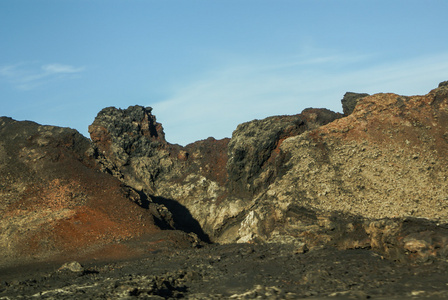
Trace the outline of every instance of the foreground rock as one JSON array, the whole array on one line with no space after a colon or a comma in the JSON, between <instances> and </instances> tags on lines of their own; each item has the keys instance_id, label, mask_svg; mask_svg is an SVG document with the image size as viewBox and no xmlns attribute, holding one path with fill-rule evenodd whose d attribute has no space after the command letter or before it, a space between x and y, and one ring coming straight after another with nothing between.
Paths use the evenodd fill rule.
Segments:
<instances>
[{"instance_id":1,"label":"foreground rock","mask_svg":"<svg viewBox=\"0 0 448 300\"><path fill-rule=\"evenodd\" d=\"M130 256L138 254L138 249L130 250L123 242L145 237L149 240L167 237L161 228L169 228L172 219L166 208L141 197L137 192L110 175L100 172L95 161L89 140L72 129L38 125L32 122L18 122L3 116L0 120L0 227L0 247L1 251L0 266L62 258L87 256L100 258L110 256ZM176 238L173 234L172 241L181 243L182 239L188 244L186 235L179 232Z\"/></svg>"}]
</instances>

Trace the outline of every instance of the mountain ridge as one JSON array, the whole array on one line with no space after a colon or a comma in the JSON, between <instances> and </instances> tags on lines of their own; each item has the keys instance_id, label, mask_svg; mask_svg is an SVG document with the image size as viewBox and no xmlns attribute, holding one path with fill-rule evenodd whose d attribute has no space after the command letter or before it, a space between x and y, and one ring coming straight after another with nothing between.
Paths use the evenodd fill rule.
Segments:
<instances>
[{"instance_id":1,"label":"mountain ridge","mask_svg":"<svg viewBox=\"0 0 448 300\"><path fill-rule=\"evenodd\" d=\"M2 150L2 170L17 169L15 176L3 175L4 184L1 191L3 215L1 233L7 243L3 245L12 261L23 258L18 253L29 256L32 248L37 259L45 259L44 252L64 253L98 245L90 239L105 233L109 237L97 247L116 244L150 234L165 235L172 231L174 242L180 245L198 245L199 241L224 243L285 242L314 248L336 243L340 247L369 247L383 254L392 255L378 236L395 239L392 246L403 260L406 256L406 220L419 223L418 218L424 218L432 222L436 233L444 236L445 228L436 226L448 221L448 184L444 171L447 165L448 85L443 82L427 95L410 97L393 94L368 94L347 93L342 100L345 115L324 109L307 109L295 115L269 117L240 124L229 139L217 140L210 138L184 146L167 143L163 129L149 107L132 106L127 109L107 108L100 111L89 129L91 142L72 129L38 125L32 122L20 122L7 118L1 118ZM418 252L418 257L446 257L446 242L437 243L437 252L432 238ZM19 223L35 235L36 245L20 241L22 230L15 229ZM42 219L24 217L22 208L29 206L42 214ZM114 196L96 196L101 189L98 180L109 183L108 193L114 191ZM68 228L80 235L80 242L71 246ZM51 227L66 225L65 235ZM419 232L413 232L413 241L421 241ZM80 221L81 212L77 209L85 209L84 216L89 220ZM121 207L122 216L116 215L114 206ZM85 223L96 228L92 234L86 234L90 229ZM107 199L115 199L117 204L103 202ZM109 225L94 222L108 219ZM41 242L40 234L44 234L47 244ZM359 229L347 232L347 226ZM111 233L106 227L117 226ZM391 226L397 230L385 230Z\"/></svg>"}]
</instances>

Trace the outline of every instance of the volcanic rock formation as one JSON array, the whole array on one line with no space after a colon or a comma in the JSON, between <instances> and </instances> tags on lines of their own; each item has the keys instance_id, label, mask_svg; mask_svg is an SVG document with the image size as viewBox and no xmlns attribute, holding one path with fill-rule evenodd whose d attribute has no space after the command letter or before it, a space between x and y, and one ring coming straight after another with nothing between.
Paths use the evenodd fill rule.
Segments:
<instances>
[{"instance_id":1,"label":"volcanic rock formation","mask_svg":"<svg viewBox=\"0 0 448 300\"><path fill-rule=\"evenodd\" d=\"M237 235L233 232L236 224L244 217L246 209L251 205L254 195L264 191L282 170L282 162L285 158L280 153L279 148L282 142L289 137L295 136L341 117L341 115L325 109L306 109L301 115L272 117L262 120L256 120L239 125L231 139L216 140L211 138L182 147L165 142L161 125L157 123L149 108L133 106L125 110L110 108L103 109L89 128L92 141L96 146L97 159L105 172L112 174L127 184L147 195L155 201L168 207L179 225L183 224L182 230L192 231L202 237L209 236L213 241L230 242L238 240ZM190 213L193 217L189 220L181 220L184 215Z\"/></svg>"},{"instance_id":2,"label":"volcanic rock formation","mask_svg":"<svg viewBox=\"0 0 448 300\"><path fill-rule=\"evenodd\" d=\"M365 93L358 93L348 92L346 93L345 93L343 98L341 101L344 114L344 116L347 116L351 114L355 108L359 100L367 96L369 96L369 94Z\"/></svg>"},{"instance_id":3,"label":"volcanic rock formation","mask_svg":"<svg viewBox=\"0 0 448 300\"><path fill-rule=\"evenodd\" d=\"M217 140L210 138L183 147L166 142L162 126L148 107L132 106L126 109L104 108L89 127L91 142L72 129L38 125L32 122L19 122L3 116L0 120L0 245L3 255L2 264L72 256L94 256L95 251L105 254L148 252L164 244L186 246L197 245L200 241L226 243L288 243L303 252L330 246L340 249L372 249L385 257L401 261L448 258L448 181L446 176L448 144L448 86L445 81L427 95L407 97L394 94L346 94L343 99L344 115L324 109L307 109L296 115L271 117L239 124L230 139Z\"/></svg>"},{"instance_id":4,"label":"volcanic rock formation","mask_svg":"<svg viewBox=\"0 0 448 300\"><path fill-rule=\"evenodd\" d=\"M308 109L297 115L272 117L240 124L230 139L217 141L212 138L182 147L165 142L162 128L148 108L136 106L123 110L109 107L100 112L89 130L98 154L97 159L105 170L169 209L182 228L219 242L290 242L318 246L332 242L349 247L374 248L387 254L391 252L385 248L385 240L392 239L403 254L419 242L425 250L435 246L431 239L419 238L428 227L442 237L446 232L445 227L434 224L408 236L404 224L419 223L421 218L444 224L448 218L446 169L447 165L447 86L442 85L425 96L404 97L394 94L346 94L342 102L356 107L344 109L346 117L324 109ZM446 255L446 238L436 246L442 256ZM339 240L340 235L345 235L350 242Z\"/></svg>"},{"instance_id":5,"label":"volcanic rock formation","mask_svg":"<svg viewBox=\"0 0 448 300\"><path fill-rule=\"evenodd\" d=\"M188 243L188 238L181 232L172 232L172 237L167 237L162 228L169 228L173 223L171 215L166 208L142 197L138 192L111 176L100 171L94 159L90 141L73 129L39 125L28 121L19 122L3 116L0 121L0 245L1 253L0 266L44 260L54 260L60 258L90 256L104 257L118 255L137 255L138 249L130 250L122 242L144 237L149 240L165 238Z\"/></svg>"}]
</instances>

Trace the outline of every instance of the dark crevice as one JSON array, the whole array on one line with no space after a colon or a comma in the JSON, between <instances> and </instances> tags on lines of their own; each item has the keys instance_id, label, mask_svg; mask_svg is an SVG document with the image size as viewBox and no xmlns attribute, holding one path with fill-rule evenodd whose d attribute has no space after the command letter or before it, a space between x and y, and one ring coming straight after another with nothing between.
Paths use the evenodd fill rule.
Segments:
<instances>
[{"instance_id":1,"label":"dark crevice","mask_svg":"<svg viewBox=\"0 0 448 300\"><path fill-rule=\"evenodd\" d=\"M154 203L160 204L165 206L171 213L173 218L176 229L181 230L188 233L194 233L203 241L207 243L211 243L209 236L205 233L197 220L193 217L188 209L177 201L159 196L157 197L153 196L155 197L151 197Z\"/></svg>"},{"instance_id":2,"label":"dark crevice","mask_svg":"<svg viewBox=\"0 0 448 300\"><path fill-rule=\"evenodd\" d=\"M145 209L151 210L151 203L159 204L164 206L168 209L171 214L172 218L172 222L163 216L160 218L153 218L157 226L164 230L175 229L183 231L187 233L194 233L203 241L207 243L211 243L210 237L205 233L197 220L193 217L188 209L184 206L175 200L166 198L159 196L153 196L152 195L150 199L145 192L141 191L137 191L140 197L136 203L141 207Z\"/></svg>"}]
</instances>

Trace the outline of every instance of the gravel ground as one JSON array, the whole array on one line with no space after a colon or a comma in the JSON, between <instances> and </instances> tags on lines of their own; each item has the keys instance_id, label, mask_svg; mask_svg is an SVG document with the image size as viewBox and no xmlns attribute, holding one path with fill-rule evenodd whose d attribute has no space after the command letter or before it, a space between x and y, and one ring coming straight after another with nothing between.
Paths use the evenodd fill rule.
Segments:
<instances>
[{"instance_id":1,"label":"gravel ground","mask_svg":"<svg viewBox=\"0 0 448 300\"><path fill-rule=\"evenodd\" d=\"M448 295L448 263L444 261L430 261L423 264L405 264L387 260L369 250L337 250L333 248L325 248L307 252L289 245L273 244L233 244L223 245L213 244L199 248L157 252L149 253L144 257L124 261L106 262L86 262L66 264L44 264L0 270L0 299L175 299L179 298L194 299L390 299L446 299Z\"/></svg>"}]
</instances>

